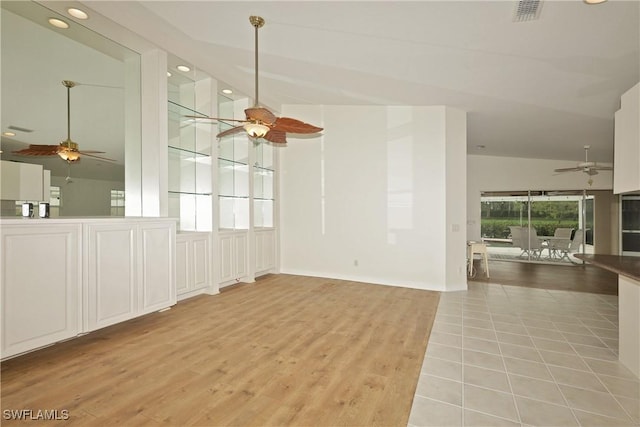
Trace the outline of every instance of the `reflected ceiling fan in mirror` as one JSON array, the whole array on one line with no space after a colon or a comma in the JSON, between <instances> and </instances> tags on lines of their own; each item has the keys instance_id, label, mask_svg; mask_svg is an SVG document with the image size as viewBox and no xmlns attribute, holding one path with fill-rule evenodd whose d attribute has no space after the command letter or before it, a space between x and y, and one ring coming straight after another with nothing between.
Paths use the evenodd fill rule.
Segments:
<instances>
[{"instance_id":1,"label":"reflected ceiling fan in mirror","mask_svg":"<svg viewBox=\"0 0 640 427\"><path fill-rule=\"evenodd\" d=\"M599 165L595 162L588 160L588 152L590 148L590 145L584 145L585 155L585 161L578 163L575 167L563 168L558 168L553 171L561 173L568 172L576 172L580 171L589 175L588 184L591 186L593 182L591 176L598 174L598 171L610 171L614 168L610 166Z\"/></svg>"},{"instance_id":2,"label":"reflected ceiling fan in mirror","mask_svg":"<svg viewBox=\"0 0 640 427\"><path fill-rule=\"evenodd\" d=\"M296 119L285 117L277 117L269 110L259 105L258 86L258 29L262 27L265 22L263 18L259 16L250 16L249 20L251 24L255 29L255 98L254 107L245 109L246 120L217 118L205 116L185 116L196 119L205 119L226 122L232 122L243 123L242 125L236 126L219 133L216 137L220 138L245 131L249 136L254 139L262 138L270 142L278 144L284 144L287 142L286 137L286 133L307 134L319 133L323 128L308 124Z\"/></svg>"},{"instance_id":3,"label":"reflected ceiling fan in mirror","mask_svg":"<svg viewBox=\"0 0 640 427\"><path fill-rule=\"evenodd\" d=\"M100 151L86 150L80 151L78 144L72 141L70 135L70 89L77 85L75 82L68 80L63 80L62 83L67 89L67 139L63 141L58 145L42 145L32 144L27 148L21 150L13 151L14 154L25 156L50 156L57 155L69 163L73 163L79 161L81 156L86 156L105 161L114 161L116 160L94 155L97 154L103 154L106 152Z\"/></svg>"}]
</instances>

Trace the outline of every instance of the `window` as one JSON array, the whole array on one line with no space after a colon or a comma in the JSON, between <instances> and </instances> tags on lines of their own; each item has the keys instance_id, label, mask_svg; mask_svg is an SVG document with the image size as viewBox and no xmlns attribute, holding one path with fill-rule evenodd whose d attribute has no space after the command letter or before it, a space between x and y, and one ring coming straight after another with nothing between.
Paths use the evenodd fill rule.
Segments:
<instances>
[{"instance_id":1,"label":"window","mask_svg":"<svg viewBox=\"0 0 640 427\"><path fill-rule=\"evenodd\" d=\"M125 210L125 190L110 190L111 198L111 216L124 216Z\"/></svg>"}]
</instances>

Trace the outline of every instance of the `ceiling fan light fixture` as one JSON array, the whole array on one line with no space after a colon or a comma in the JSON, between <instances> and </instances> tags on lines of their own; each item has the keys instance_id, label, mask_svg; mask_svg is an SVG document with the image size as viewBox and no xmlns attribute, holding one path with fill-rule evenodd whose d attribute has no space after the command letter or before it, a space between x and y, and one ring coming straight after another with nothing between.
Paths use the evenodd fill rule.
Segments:
<instances>
[{"instance_id":1,"label":"ceiling fan light fixture","mask_svg":"<svg viewBox=\"0 0 640 427\"><path fill-rule=\"evenodd\" d=\"M265 125L257 123L246 123L243 127L249 136L253 138L262 138L269 132L270 128Z\"/></svg>"},{"instance_id":2,"label":"ceiling fan light fixture","mask_svg":"<svg viewBox=\"0 0 640 427\"><path fill-rule=\"evenodd\" d=\"M68 162L71 163L75 162L79 160L79 155L77 152L69 151L63 151L59 153L58 152L59 157Z\"/></svg>"}]
</instances>

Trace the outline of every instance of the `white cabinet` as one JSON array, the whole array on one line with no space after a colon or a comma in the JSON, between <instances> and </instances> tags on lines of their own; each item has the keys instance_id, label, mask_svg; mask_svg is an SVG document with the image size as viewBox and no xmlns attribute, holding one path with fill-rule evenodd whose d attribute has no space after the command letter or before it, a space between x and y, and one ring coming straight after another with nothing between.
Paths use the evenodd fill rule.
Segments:
<instances>
[{"instance_id":1,"label":"white cabinet","mask_svg":"<svg viewBox=\"0 0 640 427\"><path fill-rule=\"evenodd\" d=\"M614 170L614 193L617 194L631 192L640 191L640 82L621 96L621 107L615 114Z\"/></svg>"},{"instance_id":2,"label":"white cabinet","mask_svg":"<svg viewBox=\"0 0 640 427\"><path fill-rule=\"evenodd\" d=\"M209 291L210 283L209 265L210 253L209 249L210 233L179 233L176 237L176 285L178 300L184 299L195 295Z\"/></svg>"},{"instance_id":3,"label":"white cabinet","mask_svg":"<svg viewBox=\"0 0 640 427\"><path fill-rule=\"evenodd\" d=\"M134 317L162 309L174 304L176 300L173 261L175 226L169 228L166 223L120 223L92 224L85 225L85 245L87 253L85 260L85 270L88 296L86 317L88 332L130 319Z\"/></svg>"},{"instance_id":4,"label":"white cabinet","mask_svg":"<svg viewBox=\"0 0 640 427\"><path fill-rule=\"evenodd\" d=\"M240 232L220 232L219 237L219 244L220 274L219 279L220 287L235 283L247 277L247 231Z\"/></svg>"},{"instance_id":5,"label":"white cabinet","mask_svg":"<svg viewBox=\"0 0 640 427\"><path fill-rule=\"evenodd\" d=\"M75 336L81 331L81 254L79 254L81 230L80 225L45 225L39 226L27 225L8 227L3 224L1 228L2 244L1 286L2 292L2 332L1 357L4 358ZM25 219L25 224L32 221Z\"/></svg>"},{"instance_id":6,"label":"white cabinet","mask_svg":"<svg viewBox=\"0 0 640 427\"><path fill-rule=\"evenodd\" d=\"M57 219L1 219L1 269L0 274L1 302L1 342L0 355L3 359L129 319L168 307L176 303L175 274L175 221L168 219L127 218L117 219Z\"/></svg>"},{"instance_id":7,"label":"white cabinet","mask_svg":"<svg viewBox=\"0 0 640 427\"><path fill-rule=\"evenodd\" d=\"M88 322L88 330L93 330L123 321L134 317L137 310L137 235L135 227L125 223L121 224L99 224L86 226L86 242L87 254L85 271L88 288L88 304L87 308Z\"/></svg>"},{"instance_id":8,"label":"white cabinet","mask_svg":"<svg viewBox=\"0 0 640 427\"><path fill-rule=\"evenodd\" d=\"M139 224L138 230L141 246L138 255L141 274L139 278L139 296L138 315L145 314L165 308L176 303L175 276L174 266L175 262L174 250L175 246L175 223L171 223L172 227L167 227L167 223L145 223Z\"/></svg>"},{"instance_id":9,"label":"white cabinet","mask_svg":"<svg viewBox=\"0 0 640 427\"><path fill-rule=\"evenodd\" d=\"M266 230L255 230L255 272L256 276L266 274L272 271L275 266L275 230L271 229Z\"/></svg>"}]
</instances>

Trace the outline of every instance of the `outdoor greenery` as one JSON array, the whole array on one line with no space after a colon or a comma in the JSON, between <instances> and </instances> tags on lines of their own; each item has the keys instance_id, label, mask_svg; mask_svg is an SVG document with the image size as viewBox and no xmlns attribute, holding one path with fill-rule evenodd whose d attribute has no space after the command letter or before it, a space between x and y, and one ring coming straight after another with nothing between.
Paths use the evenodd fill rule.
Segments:
<instances>
[{"instance_id":1,"label":"outdoor greenery","mask_svg":"<svg viewBox=\"0 0 640 427\"><path fill-rule=\"evenodd\" d=\"M510 237L510 231L509 226L521 226L519 218L482 218L481 223L481 234L483 237L502 238L506 238ZM551 236L554 234L556 228L572 228L576 230L579 228L578 220L566 220L562 221L552 220L546 220L542 219L538 220L533 219L532 224L538 235ZM529 225L526 219L521 225L525 227Z\"/></svg>"},{"instance_id":2,"label":"outdoor greenery","mask_svg":"<svg viewBox=\"0 0 640 427\"><path fill-rule=\"evenodd\" d=\"M511 201L493 202L482 202L481 211L481 233L482 237L503 238L508 238L510 234L509 226L528 226L527 202ZM536 230L538 235L553 235L556 228L579 228L579 205L577 201L534 201L531 205L531 224Z\"/></svg>"}]
</instances>

